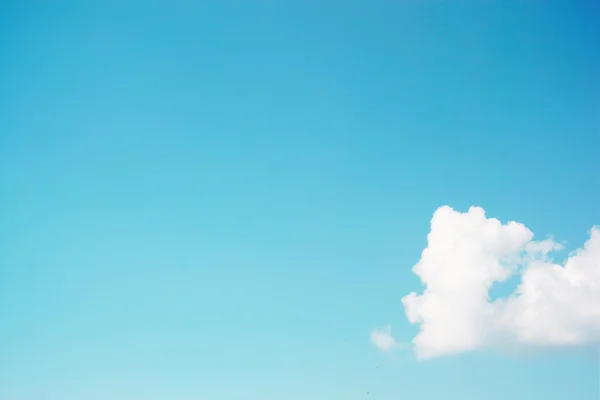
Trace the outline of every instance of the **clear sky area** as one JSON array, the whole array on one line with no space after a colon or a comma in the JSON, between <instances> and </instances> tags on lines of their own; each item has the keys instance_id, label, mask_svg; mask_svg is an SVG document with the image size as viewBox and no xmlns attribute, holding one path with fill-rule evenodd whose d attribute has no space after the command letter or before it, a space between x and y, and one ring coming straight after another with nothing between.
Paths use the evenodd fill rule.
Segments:
<instances>
[{"instance_id":1,"label":"clear sky area","mask_svg":"<svg viewBox=\"0 0 600 400\"><path fill-rule=\"evenodd\" d=\"M0 400L401 400L597 400L600 396L600 229L600 160L600 3L591 0L201 1L2 1L0 7Z\"/></svg>"}]
</instances>

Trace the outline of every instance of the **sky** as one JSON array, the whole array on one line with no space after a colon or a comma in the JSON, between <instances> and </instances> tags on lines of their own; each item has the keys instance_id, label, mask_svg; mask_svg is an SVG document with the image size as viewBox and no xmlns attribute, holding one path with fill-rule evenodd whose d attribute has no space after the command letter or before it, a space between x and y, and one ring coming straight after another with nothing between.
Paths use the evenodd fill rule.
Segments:
<instances>
[{"instance_id":1,"label":"sky","mask_svg":"<svg viewBox=\"0 0 600 400\"><path fill-rule=\"evenodd\" d=\"M600 8L596 1L436 0L193 2L46 1L4 1L0 7L0 398L10 400L132 399L159 400L431 399L596 400L600 395L600 358L594 345L600 338L600 230L600 141Z\"/></svg>"}]
</instances>

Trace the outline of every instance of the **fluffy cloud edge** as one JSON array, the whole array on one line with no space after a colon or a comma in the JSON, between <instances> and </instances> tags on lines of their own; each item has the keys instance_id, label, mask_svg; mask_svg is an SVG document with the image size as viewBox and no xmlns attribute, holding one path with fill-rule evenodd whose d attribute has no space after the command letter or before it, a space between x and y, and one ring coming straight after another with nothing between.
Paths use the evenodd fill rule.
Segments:
<instances>
[{"instance_id":1,"label":"fluffy cloud edge","mask_svg":"<svg viewBox=\"0 0 600 400\"><path fill-rule=\"evenodd\" d=\"M494 218L488 218L481 207L472 207L464 214L447 206L442 206L434 213L428 237L428 243L413 271L426 287L420 294L413 292L403 297L402 302L407 319L413 324L419 325L420 330L412 341L418 359L426 359L446 356L488 348L517 347L554 347L585 346L600 342L600 229L594 225L589 232L590 236L582 247L570 253L567 259L559 265L549 256L552 252L564 249L564 245L551 239L536 241L532 232L523 224L512 221L504 224ZM516 290L510 296L490 301L489 291L493 284L504 281L516 275L522 279ZM373 330L371 340L378 348L387 351L398 346L389 328Z\"/></svg>"}]
</instances>

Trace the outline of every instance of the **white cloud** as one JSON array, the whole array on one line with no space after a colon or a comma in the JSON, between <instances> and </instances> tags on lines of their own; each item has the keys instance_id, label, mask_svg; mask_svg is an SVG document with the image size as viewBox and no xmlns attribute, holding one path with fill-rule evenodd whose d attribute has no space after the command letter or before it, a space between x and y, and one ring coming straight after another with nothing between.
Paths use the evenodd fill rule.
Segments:
<instances>
[{"instance_id":1,"label":"white cloud","mask_svg":"<svg viewBox=\"0 0 600 400\"><path fill-rule=\"evenodd\" d=\"M392 350L392 349L397 347L398 343L392 335L391 326L387 326L382 328L376 328L371 332L370 339L373 344L381 350L386 351Z\"/></svg>"},{"instance_id":2,"label":"white cloud","mask_svg":"<svg viewBox=\"0 0 600 400\"><path fill-rule=\"evenodd\" d=\"M534 241L532 232L522 224L514 222L503 224L496 219L487 218L482 208L472 207L465 213L460 213L445 205L437 210L432 219L427 248L422 252L420 261L413 267L413 272L420 277L425 287L422 294L411 293L402 299L406 314L410 322L420 325L420 331L413 340L418 358L428 358L485 348L510 345L527 346L563 346L584 345L600 341L600 229L592 228L590 238L582 248L572 253L562 265L555 264L547 254L563 247L551 240ZM506 298L490 301L489 290L494 283L504 281L516 274L520 274L521 282L515 292ZM377 338L382 344L390 346L391 341L386 341L384 334Z\"/></svg>"}]
</instances>

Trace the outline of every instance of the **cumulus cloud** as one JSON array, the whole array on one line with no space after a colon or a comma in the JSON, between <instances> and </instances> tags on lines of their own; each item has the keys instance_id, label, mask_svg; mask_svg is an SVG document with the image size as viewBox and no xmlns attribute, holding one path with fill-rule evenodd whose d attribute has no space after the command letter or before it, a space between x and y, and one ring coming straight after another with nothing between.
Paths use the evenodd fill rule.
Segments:
<instances>
[{"instance_id":1,"label":"cumulus cloud","mask_svg":"<svg viewBox=\"0 0 600 400\"><path fill-rule=\"evenodd\" d=\"M382 328L375 328L371 333L370 340L375 346L381 350L386 351L392 350L398 346L396 339L392 335L391 326L387 326Z\"/></svg>"},{"instance_id":2,"label":"cumulus cloud","mask_svg":"<svg viewBox=\"0 0 600 400\"><path fill-rule=\"evenodd\" d=\"M600 229L593 227L589 239L582 248L574 252L561 264L554 262L550 256L551 252L562 249L562 245L551 240L535 241L532 232L524 225L516 222L502 223L498 219L487 218L482 208L472 207L464 214L444 205L433 214L427 246L413 270L425 286L421 294L411 293L401 299L409 322L420 325L420 331L413 340L418 358L428 358L499 346L575 346L600 342ZM520 275L520 283L512 294L504 298L491 300L488 293L494 283L505 281L516 274ZM381 344L380 348L391 348L394 341L378 331L377 341ZM375 342L373 333L370 339Z\"/></svg>"}]
</instances>

